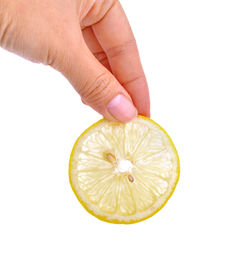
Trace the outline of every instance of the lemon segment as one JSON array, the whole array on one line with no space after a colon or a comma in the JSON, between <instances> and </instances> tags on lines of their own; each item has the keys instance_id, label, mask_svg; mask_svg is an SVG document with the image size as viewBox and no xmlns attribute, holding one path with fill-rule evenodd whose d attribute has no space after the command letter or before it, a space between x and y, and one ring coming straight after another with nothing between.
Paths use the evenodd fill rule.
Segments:
<instances>
[{"instance_id":1,"label":"lemon segment","mask_svg":"<svg viewBox=\"0 0 250 260\"><path fill-rule=\"evenodd\" d=\"M180 168L178 155L174 145L170 138L164 130L152 120L141 116L139 116L131 122L124 124L110 121L103 119L99 121L84 132L77 140L73 148L70 159L69 168L70 183L75 194L83 206L93 215L102 220L113 223L125 223L125 224L138 222L153 215L162 208L172 194L178 181Z\"/></svg>"}]
</instances>

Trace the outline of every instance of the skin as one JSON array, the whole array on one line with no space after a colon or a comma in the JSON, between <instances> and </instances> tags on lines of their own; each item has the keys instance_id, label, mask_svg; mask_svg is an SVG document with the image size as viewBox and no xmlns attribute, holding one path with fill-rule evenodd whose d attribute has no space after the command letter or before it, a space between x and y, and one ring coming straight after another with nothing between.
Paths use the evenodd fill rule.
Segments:
<instances>
[{"instance_id":1,"label":"skin","mask_svg":"<svg viewBox=\"0 0 250 260\"><path fill-rule=\"evenodd\" d=\"M27 59L37 63L42 63L50 66L62 73L69 81L79 94L83 102L91 107L108 119L126 122L132 120L136 114L132 112L126 115L126 111L133 111L124 109L114 116L109 109L110 102L119 94L123 95L137 110L139 114L150 117L150 107L148 87L133 34L125 14L119 2L112 0L17 0L13 1L7 0L0 0L0 46Z\"/></svg>"}]
</instances>

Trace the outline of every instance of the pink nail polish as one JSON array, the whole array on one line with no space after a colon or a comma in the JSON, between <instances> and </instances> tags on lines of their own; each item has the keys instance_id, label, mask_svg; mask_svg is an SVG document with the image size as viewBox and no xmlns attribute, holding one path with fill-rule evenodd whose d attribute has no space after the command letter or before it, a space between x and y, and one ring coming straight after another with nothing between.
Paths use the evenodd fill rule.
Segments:
<instances>
[{"instance_id":1,"label":"pink nail polish","mask_svg":"<svg viewBox=\"0 0 250 260\"><path fill-rule=\"evenodd\" d=\"M137 111L132 102L127 99L127 98L120 94L119 94L111 100L107 107L108 111L111 113L114 118L122 122L128 122L132 120L137 115Z\"/></svg>"}]
</instances>

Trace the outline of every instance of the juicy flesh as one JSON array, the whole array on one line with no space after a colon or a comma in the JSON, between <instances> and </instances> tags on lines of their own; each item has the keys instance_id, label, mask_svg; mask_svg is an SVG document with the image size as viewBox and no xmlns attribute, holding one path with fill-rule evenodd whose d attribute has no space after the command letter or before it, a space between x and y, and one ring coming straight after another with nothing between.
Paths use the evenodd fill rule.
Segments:
<instances>
[{"instance_id":1,"label":"juicy flesh","mask_svg":"<svg viewBox=\"0 0 250 260\"><path fill-rule=\"evenodd\" d=\"M121 124L104 120L89 130L79 138L72 153L70 169L70 175L72 186L79 200L95 215L109 221L127 222L136 221L145 218L161 207L172 193L178 178L178 171L179 163L176 151L170 139L159 127L148 120L139 117L132 122L125 124Z\"/></svg>"}]
</instances>

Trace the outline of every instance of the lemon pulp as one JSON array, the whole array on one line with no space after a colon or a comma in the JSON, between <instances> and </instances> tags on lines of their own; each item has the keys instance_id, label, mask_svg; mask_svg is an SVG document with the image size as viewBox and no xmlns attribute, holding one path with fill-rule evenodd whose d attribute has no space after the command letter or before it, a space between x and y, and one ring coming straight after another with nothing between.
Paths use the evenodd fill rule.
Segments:
<instances>
[{"instance_id":1,"label":"lemon pulp","mask_svg":"<svg viewBox=\"0 0 250 260\"><path fill-rule=\"evenodd\" d=\"M179 177L179 159L175 148L170 138L164 130L152 120L141 116L139 116L131 122L125 124L109 121L102 119L85 131L77 140L73 148L70 159L69 170L70 182L73 190L81 204L93 215L102 220L114 223L134 223L150 217L162 208L172 194L174 190Z\"/></svg>"}]
</instances>

